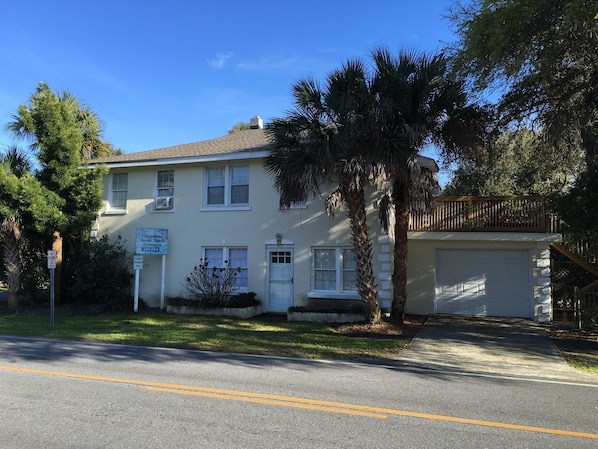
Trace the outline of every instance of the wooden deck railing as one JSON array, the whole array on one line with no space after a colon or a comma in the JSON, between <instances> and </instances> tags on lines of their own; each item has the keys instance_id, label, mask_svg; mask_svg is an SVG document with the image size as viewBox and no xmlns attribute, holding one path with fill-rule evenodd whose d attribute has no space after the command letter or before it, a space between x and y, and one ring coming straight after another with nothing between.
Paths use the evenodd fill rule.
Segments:
<instances>
[{"instance_id":1,"label":"wooden deck railing","mask_svg":"<svg viewBox=\"0 0 598 449\"><path fill-rule=\"evenodd\" d=\"M551 227L551 218L547 202L544 197L538 196L473 197L468 196L458 197L435 197L430 208L426 208L423 201L416 200L412 201L409 227L409 231L482 232L537 232L542 233L549 232Z\"/></svg>"}]
</instances>

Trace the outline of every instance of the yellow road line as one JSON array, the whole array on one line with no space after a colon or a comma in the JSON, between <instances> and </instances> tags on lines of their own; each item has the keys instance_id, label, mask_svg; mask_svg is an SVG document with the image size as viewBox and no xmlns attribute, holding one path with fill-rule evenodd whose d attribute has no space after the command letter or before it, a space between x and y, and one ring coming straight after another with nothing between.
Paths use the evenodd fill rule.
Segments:
<instances>
[{"instance_id":1,"label":"yellow road line","mask_svg":"<svg viewBox=\"0 0 598 449\"><path fill-rule=\"evenodd\" d=\"M357 410L351 410L339 408L335 404L327 407L291 401L272 400L236 394L221 394L199 391L183 389L175 389L152 387L143 387L151 391L155 391L180 394L216 398L263 404L311 410L338 413L373 418L384 419L388 418L386 414L361 412Z\"/></svg>"},{"instance_id":2,"label":"yellow road line","mask_svg":"<svg viewBox=\"0 0 598 449\"><path fill-rule=\"evenodd\" d=\"M337 413L341 413L383 419L390 415L401 416L489 427L581 438L598 439L598 434L512 424L442 415L415 412L343 403L275 395L193 386L122 378L52 371L0 365L0 370L46 375L134 385L153 391L200 396L265 404Z\"/></svg>"}]
</instances>

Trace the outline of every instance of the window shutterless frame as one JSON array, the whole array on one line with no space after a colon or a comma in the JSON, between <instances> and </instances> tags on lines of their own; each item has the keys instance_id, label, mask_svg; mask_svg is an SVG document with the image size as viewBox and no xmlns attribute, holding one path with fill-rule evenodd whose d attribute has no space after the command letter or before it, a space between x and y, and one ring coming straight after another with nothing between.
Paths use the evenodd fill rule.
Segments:
<instances>
[{"instance_id":1,"label":"window shutterless frame","mask_svg":"<svg viewBox=\"0 0 598 449\"><path fill-rule=\"evenodd\" d=\"M156 184L154 202L154 210L158 211L163 210L172 210L174 207L174 189L175 175L174 170L160 170L156 172Z\"/></svg>"},{"instance_id":2,"label":"window shutterless frame","mask_svg":"<svg viewBox=\"0 0 598 449\"><path fill-rule=\"evenodd\" d=\"M355 261L354 252L351 248L323 247L321 248L312 248L312 268L313 290L327 292L354 292L357 290L356 285Z\"/></svg>"},{"instance_id":3,"label":"window shutterless frame","mask_svg":"<svg viewBox=\"0 0 598 449\"><path fill-rule=\"evenodd\" d=\"M111 187L109 201L109 206L110 210L115 211L126 211L127 205L128 176L127 173L113 173L111 177Z\"/></svg>"},{"instance_id":4,"label":"window shutterless frame","mask_svg":"<svg viewBox=\"0 0 598 449\"><path fill-rule=\"evenodd\" d=\"M226 208L249 207L249 165L235 166L226 166L221 166L207 167L205 170L205 185L204 208Z\"/></svg>"},{"instance_id":5,"label":"window shutterless frame","mask_svg":"<svg viewBox=\"0 0 598 449\"><path fill-rule=\"evenodd\" d=\"M203 260L208 262L208 267L213 267L222 268L226 266L228 261L228 265L231 270L241 268L236 277L235 287L241 291L246 291L248 286L248 253L246 247L204 247L202 250L202 256Z\"/></svg>"}]
</instances>

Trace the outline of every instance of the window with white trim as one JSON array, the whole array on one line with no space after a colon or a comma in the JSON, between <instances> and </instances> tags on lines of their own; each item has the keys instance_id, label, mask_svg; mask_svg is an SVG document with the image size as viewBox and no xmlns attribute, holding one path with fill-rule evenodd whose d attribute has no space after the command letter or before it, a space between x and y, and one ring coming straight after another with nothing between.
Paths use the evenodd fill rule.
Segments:
<instances>
[{"instance_id":1,"label":"window with white trim","mask_svg":"<svg viewBox=\"0 0 598 449\"><path fill-rule=\"evenodd\" d=\"M303 193L299 193L290 197L290 200L288 205L289 209L303 209L307 208L305 195Z\"/></svg>"},{"instance_id":2,"label":"window with white trim","mask_svg":"<svg viewBox=\"0 0 598 449\"><path fill-rule=\"evenodd\" d=\"M111 187L109 204L110 210L115 211L126 211L127 205L128 173L113 173L111 179Z\"/></svg>"},{"instance_id":3,"label":"window with white trim","mask_svg":"<svg viewBox=\"0 0 598 449\"><path fill-rule=\"evenodd\" d=\"M205 202L206 206L211 206L216 207L221 206L226 207L245 206L249 204L249 166L222 166L220 167L210 167L206 168L206 189Z\"/></svg>"},{"instance_id":4,"label":"window with white trim","mask_svg":"<svg viewBox=\"0 0 598 449\"><path fill-rule=\"evenodd\" d=\"M207 247L203 249L203 260L207 262L209 267L223 268L227 266L232 270L236 270L240 269L236 276L235 285L236 289L246 290L248 285L248 274L247 251L247 247Z\"/></svg>"},{"instance_id":5,"label":"window with white trim","mask_svg":"<svg viewBox=\"0 0 598 449\"><path fill-rule=\"evenodd\" d=\"M285 203L280 202L278 206L282 209L288 208L289 209L303 209L307 208L306 201L306 197L304 192L299 188L298 188L288 194L285 198Z\"/></svg>"},{"instance_id":6,"label":"window with white trim","mask_svg":"<svg viewBox=\"0 0 598 449\"><path fill-rule=\"evenodd\" d=\"M173 209L174 204L174 170L161 170L156 172L156 183L154 209L157 210L169 210Z\"/></svg>"},{"instance_id":7,"label":"window with white trim","mask_svg":"<svg viewBox=\"0 0 598 449\"><path fill-rule=\"evenodd\" d=\"M314 290L332 292L354 292L357 290L356 285L356 266L355 257L353 249L347 248L313 248L313 282Z\"/></svg>"}]
</instances>

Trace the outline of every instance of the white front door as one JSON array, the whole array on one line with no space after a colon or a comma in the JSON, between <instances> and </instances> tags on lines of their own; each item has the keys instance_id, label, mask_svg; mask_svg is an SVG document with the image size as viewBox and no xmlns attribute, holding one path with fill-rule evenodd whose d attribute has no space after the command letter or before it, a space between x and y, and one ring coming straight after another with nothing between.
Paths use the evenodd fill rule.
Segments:
<instances>
[{"instance_id":1,"label":"white front door","mask_svg":"<svg viewBox=\"0 0 598 449\"><path fill-rule=\"evenodd\" d=\"M287 312L288 308L292 306L293 302L293 252L292 248L277 248L268 250L268 292L267 311L272 312Z\"/></svg>"}]
</instances>

